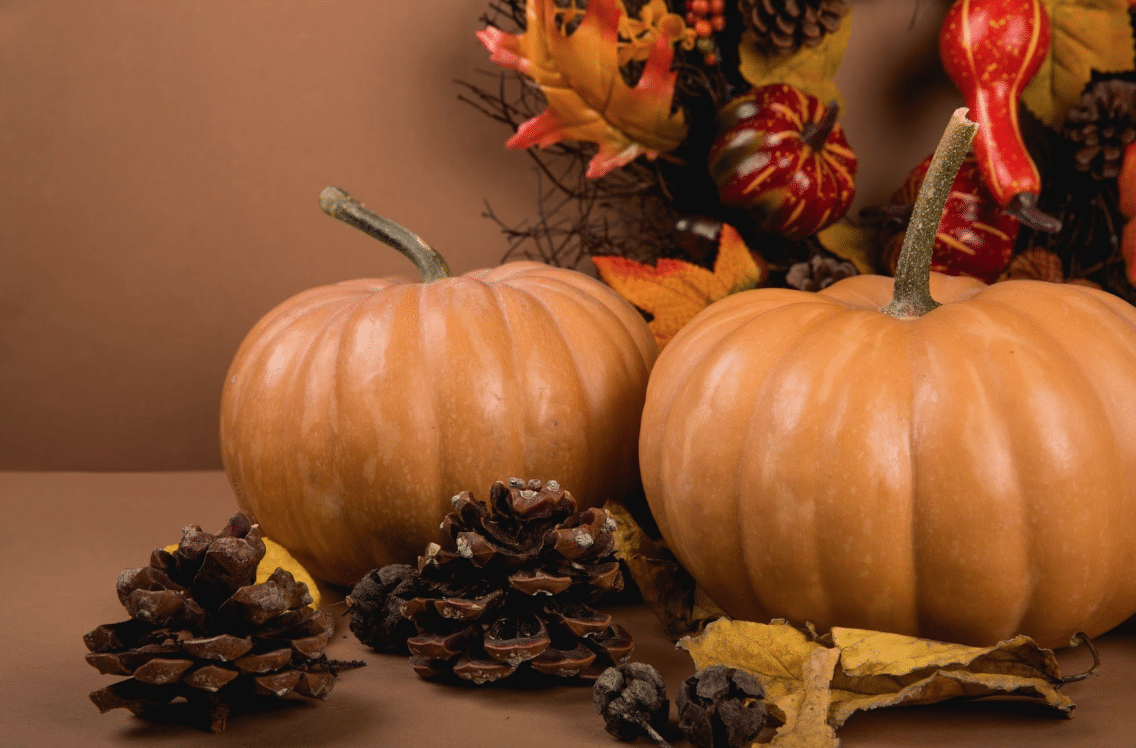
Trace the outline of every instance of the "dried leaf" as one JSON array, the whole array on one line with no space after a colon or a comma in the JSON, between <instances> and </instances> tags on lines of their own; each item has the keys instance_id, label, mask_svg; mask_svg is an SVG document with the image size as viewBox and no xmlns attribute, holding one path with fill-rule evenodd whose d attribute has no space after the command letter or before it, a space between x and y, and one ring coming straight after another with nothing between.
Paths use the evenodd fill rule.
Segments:
<instances>
[{"instance_id":1,"label":"dried leaf","mask_svg":"<svg viewBox=\"0 0 1136 748\"><path fill-rule=\"evenodd\" d=\"M902 704L908 705L927 704L958 697L970 698L998 694L1013 694L1043 699L1046 704L1070 716L1074 703L1055 689L1062 680L1059 666L1051 650L1040 648L1028 637L1020 636L987 648L972 647L865 630L835 628L831 634L833 645L840 650L840 669L832 681L834 696L828 720L836 728L857 710Z\"/></svg>"},{"instance_id":2,"label":"dried leaf","mask_svg":"<svg viewBox=\"0 0 1136 748\"><path fill-rule=\"evenodd\" d=\"M738 49L740 60L739 69L745 79L756 87L776 83L787 83L827 103L834 100L843 110L843 98L833 79L841 64L851 33L851 18L853 14L850 8L836 32L827 34L817 47L804 46L792 53L773 56L767 55L758 48L750 32L744 34Z\"/></svg>"},{"instance_id":3,"label":"dried leaf","mask_svg":"<svg viewBox=\"0 0 1136 748\"><path fill-rule=\"evenodd\" d=\"M670 113L677 73L671 71L674 24L668 23L655 36L637 85L629 88L619 71L621 55L619 40L620 21L627 16L618 0L592 0L572 33L564 32L563 9L556 8L552 0L527 0L525 33L513 35L490 26L477 34L496 64L524 73L539 85L549 105L545 111L521 124L505 145L510 148L546 147L567 139L597 143L600 148L589 164L587 176L596 179L642 155L652 158L678 147L687 131L681 111ZM624 56L635 56L633 46Z\"/></svg>"},{"instance_id":4,"label":"dried leaf","mask_svg":"<svg viewBox=\"0 0 1136 748\"><path fill-rule=\"evenodd\" d=\"M1129 0L1042 0L1051 20L1052 39L1049 51L1036 75L1023 90L1022 101L1043 122L1053 128L1061 128L1069 111L1079 100L1084 87L1090 81L1092 69L1102 72L1120 72L1133 69L1134 43L1128 12Z\"/></svg>"},{"instance_id":5,"label":"dried leaf","mask_svg":"<svg viewBox=\"0 0 1136 748\"><path fill-rule=\"evenodd\" d=\"M871 258L880 255L877 246L879 236L877 231L864 226L854 226L844 221L839 221L823 229L816 234L816 238L824 248L841 259L851 262L860 274L871 274L877 272Z\"/></svg>"},{"instance_id":6,"label":"dried leaf","mask_svg":"<svg viewBox=\"0 0 1136 748\"><path fill-rule=\"evenodd\" d=\"M669 636L676 637L701 631L706 624L723 616L724 612L706 595L660 539L656 541L647 534L621 502L609 501L604 505L616 523L615 540L617 557L625 563L645 602L658 618Z\"/></svg>"},{"instance_id":7,"label":"dried leaf","mask_svg":"<svg viewBox=\"0 0 1136 748\"><path fill-rule=\"evenodd\" d=\"M888 706L928 704L959 697L968 698L1005 694L1036 698L1066 716L1071 716L1075 704L1056 689L1065 681L1052 651L1038 647L1030 638L1020 636L991 647L971 647L867 630L838 628L820 637L777 620L769 624L721 619L710 624L700 636L682 638L678 645L689 652L697 669L719 664L743 669L754 675L765 689L769 711L783 723L771 746L837 746L835 731L854 711Z\"/></svg>"},{"instance_id":8,"label":"dried leaf","mask_svg":"<svg viewBox=\"0 0 1136 748\"><path fill-rule=\"evenodd\" d=\"M685 324L708 305L730 294L755 287L767 277L766 268L755 259L735 229L724 224L719 239L719 248L713 271L681 260L662 258L653 266L616 256L596 256L592 259L602 279L635 306L654 316L649 325L661 350Z\"/></svg>"}]
</instances>

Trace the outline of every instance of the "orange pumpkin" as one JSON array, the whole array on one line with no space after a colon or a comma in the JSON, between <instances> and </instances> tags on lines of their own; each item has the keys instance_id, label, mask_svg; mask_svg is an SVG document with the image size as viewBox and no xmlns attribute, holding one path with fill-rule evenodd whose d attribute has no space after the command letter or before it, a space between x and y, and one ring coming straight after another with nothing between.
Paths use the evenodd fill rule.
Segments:
<instances>
[{"instance_id":1,"label":"orange pumpkin","mask_svg":"<svg viewBox=\"0 0 1136 748\"><path fill-rule=\"evenodd\" d=\"M325 210L379 237L413 257L429 283L396 278L355 280L306 290L271 310L247 335L230 366L222 395L220 433L224 464L241 506L318 578L351 585L375 566L412 561L436 535L452 496L463 490L486 490L496 480L513 476L558 480L576 495L582 508L638 490L636 443L648 375L657 353L652 335L640 314L606 285L582 273L533 262L514 262L452 278L440 257L413 234L363 209L343 192L328 188L320 197Z\"/></svg>"},{"instance_id":2,"label":"orange pumpkin","mask_svg":"<svg viewBox=\"0 0 1136 748\"><path fill-rule=\"evenodd\" d=\"M896 279L858 275L815 293L765 288L736 294L705 309L663 350L650 379L641 432L640 461L647 498L667 544L710 596L733 617L760 621L778 617L820 626L862 627L985 646L1023 632L1047 646L1065 646L1077 630L1096 636L1136 613L1136 310L1117 297L1083 286L1017 280L995 284L929 273L937 219L970 137L960 139L957 114L925 185Z\"/></svg>"}]
</instances>

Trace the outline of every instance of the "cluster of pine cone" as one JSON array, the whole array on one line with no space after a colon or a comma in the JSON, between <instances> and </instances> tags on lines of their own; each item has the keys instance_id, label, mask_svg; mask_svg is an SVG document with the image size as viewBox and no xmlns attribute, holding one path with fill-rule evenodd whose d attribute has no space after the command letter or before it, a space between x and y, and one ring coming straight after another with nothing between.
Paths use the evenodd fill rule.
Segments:
<instances>
[{"instance_id":1,"label":"cluster of pine cone","mask_svg":"<svg viewBox=\"0 0 1136 748\"><path fill-rule=\"evenodd\" d=\"M429 544L416 567L395 564L371 571L348 596L352 630L363 643L377 650L409 650L413 667L423 678L452 674L478 684L499 680L520 670L593 680L609 666L626 661L634 646L627 631L590 605L604 594L622 589L623 578L614 554L614 522L607 510L591 508L575 516L576 500L556 482L513 480L493 484L486 504L465 491L452 498L454 510L441 523L451 547Z\"/></svg>"}]
</instances>

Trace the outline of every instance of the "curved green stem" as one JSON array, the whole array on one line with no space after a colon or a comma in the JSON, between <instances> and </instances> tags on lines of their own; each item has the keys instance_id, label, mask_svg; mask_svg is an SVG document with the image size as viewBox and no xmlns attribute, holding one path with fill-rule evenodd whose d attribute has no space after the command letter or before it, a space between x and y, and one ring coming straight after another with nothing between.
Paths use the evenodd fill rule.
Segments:
<instances>
[{"instance_id":1,"label":"curved green stem","mask_svg":"<svg viewBox=\"0 0 1136 748\"><path fill-rule=\"evenodd\" d=\"M451 272L443 257L420 237L404 227L369 210L344 191L328 185L319 194L319 204L325 213L358 229L397 250L412 261L422 274L424 282L428 283L451 276Z\"/></svg>"},{"instance_id":2,"label":"curved green stem","mask_svg":"<svg viewBox=\"0 0 1136 748\"><path fill-rule=\"evenodd\" d=\"M921 316L941 305L930 296L930 271L936 233L955 177L967 153L979 125L966 118L967 108L963 107L954 112L937 147L915 202L896 268L893 297L880 311L899 318L913 318Z\"/></svg>"}]
</instances>

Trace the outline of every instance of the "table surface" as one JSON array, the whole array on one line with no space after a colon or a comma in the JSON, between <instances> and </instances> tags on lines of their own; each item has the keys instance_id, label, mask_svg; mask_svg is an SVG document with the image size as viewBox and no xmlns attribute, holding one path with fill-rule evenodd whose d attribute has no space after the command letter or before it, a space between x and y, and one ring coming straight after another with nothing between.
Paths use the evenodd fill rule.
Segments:
<instances>
[{"instance_id":1,"label":"table surface","mask_svg":"<svg viewBox=\"0 0 1136 748\"><path fill-rule=\"evenodd\" d=\"M97 625L126 618L113 589L120 570L145 565L153 548L180 540L182 525L195 523L212 532L220 528L237 508L223 472L173 473L0 473L0 742L8 748L39 746L173 746L286 744L300 746L524 746L544 743L576 747L621 745L606 733L591 704L591 688L556 684L540 689L456 687L420 680L402 656L378 654L362 646L348 631L346 618L339 616L327 654L334 659L365 660L367 666L343 672L327 702L288 698L275 710L233 716L225 732L214 737L182 724L146 721L120 709L101 716L86 694L115 681L85 664L82 635ZM1136 744L1136 630L1130 623L1098 639L1102 665L1096 676L1064 687L1077 704L1075 719L1056 718L1033 704L1000 699L857 712L838 732L843 748L1002 746L1119 748ZM647 609L633 604L608 610L633 633L637 647L632 659L653 664L664 675L670 695L694 669L688 655L674 647ZM1080 672L1090 663L1086 652L1058 652L1067 672ZM343 591L320 589L329 611L342 610Z\"/></svg>"}]
</instances>

